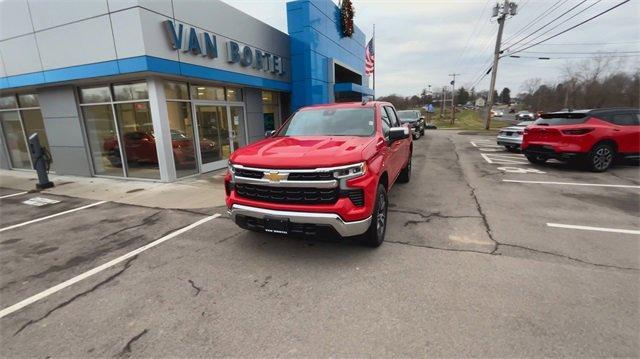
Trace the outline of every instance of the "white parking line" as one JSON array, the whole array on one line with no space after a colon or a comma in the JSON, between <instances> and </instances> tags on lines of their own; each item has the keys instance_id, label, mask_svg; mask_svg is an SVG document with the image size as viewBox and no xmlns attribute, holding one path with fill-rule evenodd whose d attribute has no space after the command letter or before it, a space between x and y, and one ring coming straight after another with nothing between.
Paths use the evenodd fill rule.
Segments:
<instances>
[{"instance_id":1,"label":"white parking line","mask_svg":"<svg viewBox=\"0 0 640 359\"><path fill-rule=\"evenodd\" d=\"M475 147L490 147L502 149L505 146L499 145L498 146L495 142L487 140L480 140L478 141L471 141L470 144Z\"/></svg>"},{"instance_id":2,"label":"white parking line","mask_svg":"<svg viewBox=\"0 0 640 359\"><path fill-rule=\"evenodd\" d=\"M488 154L480 153L483 159L490 164L528 164L528 161L518 157L508 157L508 155Z\"/></svg>"},{"instance_id":3,"label":"white parking line","mask_svg":"<svg viewBox=\"0 0 640 359\"><path fill-rule=\"evenodd\" d=\"M0 195L0 199L1 199L17 196L22 195L28 193L27 191L23 191L25 192L20 192L7 195L1 196Z\"/></svg>"},{"instance_id":4,"label":"white parking line","mask_svg":"<svg viewBox=\"0 0 640 359\"><path fill-rule=\"evenodd\" d=\"M66 214L78 211L95 206L101 204L105 203L107 201L100 201L88 205L61 212L51 215L35 219L6 227L0 228L0 232L16 228L30 224L38 222L52 218Z\"/></svg>"},{"instance_id":5,"label":"white parking line","mask_svg":"<svg viewBox=\"0 0 640 359\"><path fill-rule=\"evenodd\" d=\"M216 214L204 218L192 224L177 230L159 239L137 249L101 265L48 289L30 297L7 308L0 310L0 319L20 309L44 298L74 284L82 280L100 272L117 264L122 262L164 242L190 230L200 225L220 216L220 214Z\"/></svg>"},{"instance_id":6,"label":"white parking line","mask_svg":"<svg viewBox=\"0 0 640 359\"><path fill-rule=\"evenodd\" d=\"M503 182L523 183L534 184L541 184L562 185L585 186L603 187L626 188L631 188L640 189L640 186L636 185L628 185L606 184L583 183L563 182L541 181L514 180L504 179L503 178Z\"/></svg>"},{"instance_id":7,"label":"white parking line","mask_svg":"<svg viewBox=\"0 0 640 359\"><path fill-rule=\"evenodd\" d=\"M551 227L571 229L586 230L592 231L609 232L616 233L633 234L640 235L640 230L619 229L611 228L596 227L576 225L561 224L553 223L547 223L547 226Z\"/></svg>"}]
</instances>

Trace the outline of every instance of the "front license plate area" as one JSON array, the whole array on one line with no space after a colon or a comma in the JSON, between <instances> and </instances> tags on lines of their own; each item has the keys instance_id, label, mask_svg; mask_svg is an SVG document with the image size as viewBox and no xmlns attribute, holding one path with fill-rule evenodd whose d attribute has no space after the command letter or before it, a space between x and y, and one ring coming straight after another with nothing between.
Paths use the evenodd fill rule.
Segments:
<instances>
[{"instance_id":1,"label":"front license plate area","mask_svg":"<svg viewBox=\"0 0 640 359\"><path fill-rule=\"evenodd\" d=\"M264 230L269 233L288 234L289 232L289 223L290 223L288 219L265 218L264 223Z\"/></svg>"}]
</instances>

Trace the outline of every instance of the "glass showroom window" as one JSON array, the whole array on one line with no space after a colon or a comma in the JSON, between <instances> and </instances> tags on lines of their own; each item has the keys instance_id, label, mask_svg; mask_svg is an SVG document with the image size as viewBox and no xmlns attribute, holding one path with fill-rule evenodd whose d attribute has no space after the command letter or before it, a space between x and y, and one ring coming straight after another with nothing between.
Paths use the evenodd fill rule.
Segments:
<instances>
[{"instance_id":1,"label":"glass showroom window","mask_svg":"<svg viewBox=\"0 0 640 359\"><path fill-rule=\"evenodd\" d=\"M195 142L194 140L195 136L191 111L191 105L189 101L189 93L187 83L169 82L164 83L165 96L167 100L168 117L172 142L172 149L177 177L182 177L194 174L198 172Z\"/></svg>"},{"instance_id":2,"label":"glass showroom window","mask_svg":"<svg viewBox=\"0 0 640 359\"><path fill-rule=\"evenodd\" d=\"M8 150L12 168L28 169L32 169L30 155L28 151L28 137L33 134L37 133L42 146L48 149L49 145L44 127L44 123L39 106L38 98L36 94L21 94L8 96L0 97L0 124L2 128L7 149Z\"/></svg>"},{"instance_id":3,"label":"glass showroom window","mask_svg":"<svg viewBox=\"0 0 640 359\"><path fill-rule=\"evenodd\" d=\"M160 179L159 169L155 139L149 106L147 84L143 82L135 83L119 84L82 88L80 90L80 101L95 174L100 175L134 177L139 178Z\"/></svg>"},{"instance_id":4,"label":"glass showroom window","mask_svg":"<svg viewBox=\"0 0 640 359\"><path fill-rule=\"evenodd\" d=\"M279 95L277 92L267 91L262 91L263 111L263 115L264 131L271 131L277 129L281 123L279 105L278 99Z\"/></svg>"}]
</instances>

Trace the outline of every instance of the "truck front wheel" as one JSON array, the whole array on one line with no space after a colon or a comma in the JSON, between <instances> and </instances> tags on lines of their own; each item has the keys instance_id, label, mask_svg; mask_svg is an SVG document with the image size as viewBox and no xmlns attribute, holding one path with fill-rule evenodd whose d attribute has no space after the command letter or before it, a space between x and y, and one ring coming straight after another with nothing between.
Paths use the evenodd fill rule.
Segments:
<instances>
[{"instance_id":1,"label":"truck front wheel","mask_svg":"<svg viewBox=\"0 0 640 359\"><path fill-rule=\"evenodd\" d=\"M371 223L367 231L362 235L362 239L365 245L373 247L378 247L383 243L387 224L388 200L386 191L383 185L379 183L377 190L375 203L371 219Z\"/></svg>"}]
</instances>

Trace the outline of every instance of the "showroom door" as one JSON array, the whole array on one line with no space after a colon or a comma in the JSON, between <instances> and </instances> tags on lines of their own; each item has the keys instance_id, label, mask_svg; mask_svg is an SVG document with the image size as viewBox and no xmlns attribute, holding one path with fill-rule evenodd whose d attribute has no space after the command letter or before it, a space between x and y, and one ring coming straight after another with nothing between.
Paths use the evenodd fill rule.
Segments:
<instances>
[{"instance_id":1,"label":"showroom door","mask_svg":"<svg viewBox=\"0 0 640 359\"><path fill-rule=\"evenodd\" d=\"M194 102L194 107L196 135L199 140L197 144L198 151L198 158L201 172L208 172L226 167L229 156L235 149L245 146L248 140L247 136L244 106L235 104L231 105L218 103Z\"/></svg>"},{"instance_id":2,"label":"showroom door","mask_svg":"<svg viewBox=\"0 0 640 359\"><path fill-rule=\"evenodd\" d=\"M207 172L226 167L227 160L232 150L230 138L229 123L227 110L227 106L223 105L215 105L194 103L195 110L194 111L196 124L198 156L200 164L201 172Z\"/></svg>"}]
</instances>

